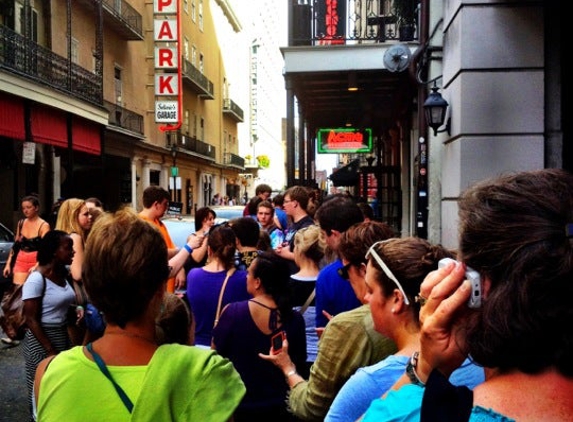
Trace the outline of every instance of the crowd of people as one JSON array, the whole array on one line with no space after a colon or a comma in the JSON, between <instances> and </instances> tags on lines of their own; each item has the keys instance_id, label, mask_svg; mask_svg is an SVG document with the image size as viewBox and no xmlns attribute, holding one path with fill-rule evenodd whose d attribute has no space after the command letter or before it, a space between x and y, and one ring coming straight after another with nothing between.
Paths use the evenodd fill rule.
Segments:
<instances>
[{"instance_id":1,"label":"crowd of people","mask_svg":"<svg viewBox=\"0 0 573 422\"><path fill-rule=\"evenodd\" d=\"M155 185L143 192L143 209L139 213L129 208L107 213L97 198L62 200L54 227L40 217L38 200L30 195L21 200L24 217L18 224L15 236L26 246L8 260L4 273L21 285L28 329L23 340L31 419L43 421L97 419L112 420L298 421L566 421L573 412L573 331L563 322L572 320L573 234L573 176L564 170L548 169L503 175L471 186L459 197L459 249L452 250L417 237L401 236L387 224L377 220L369 207L342 193L323 197L303 186L291 186L273 199L271 187L262 183L244 207L243 217L215 225L215 211L208 206L196 210L195 229L181 249L175 246L161 220L169 205L169 192ZM90 310L105 321L102 330L94 330ZM480 275L473 284L465 279Z\"/></svg>"}]
</instances>

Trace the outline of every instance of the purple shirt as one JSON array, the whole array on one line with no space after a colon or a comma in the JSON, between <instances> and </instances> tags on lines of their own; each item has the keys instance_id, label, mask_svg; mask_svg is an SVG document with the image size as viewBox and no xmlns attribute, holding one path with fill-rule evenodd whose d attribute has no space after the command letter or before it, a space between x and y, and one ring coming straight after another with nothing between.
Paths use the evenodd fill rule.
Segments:
<instances>
[{"instance_id":1,"label":"purple shirt","mask_svg":"<svg viewBox=\"0 0 573 422\"><path fill-rule=\"evenodd\" d=\"M187 280L187 296L196 323L195 332L195 345L211 346L212 333L219 296L223 282L226 276L227 271L213 272L206 271L202 268L194 268L188 273ZM221 311L228 303L246 300L251 297L247 291L246 286L246 271L236 271L228 280L222 300Z\"/></svg>"}]
</instances>

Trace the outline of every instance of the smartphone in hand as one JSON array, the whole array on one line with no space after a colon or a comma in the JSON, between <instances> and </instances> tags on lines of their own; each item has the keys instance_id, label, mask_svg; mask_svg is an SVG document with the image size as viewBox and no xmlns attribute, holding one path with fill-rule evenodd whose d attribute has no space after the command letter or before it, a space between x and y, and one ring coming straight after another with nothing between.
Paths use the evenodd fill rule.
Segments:
<instances>
[{"instance_id":1,"label":"smartphone in hand","mask_svg":"<svg viewBox=\"0 0 573 422\"><path fill-rule=\"evenodd\" d=\"M475 309L481 307L481 279L479 273L475 270L467 266L465 276L470 282L472 291L470 297L468 301L468 307ZM445 267L449 262L453 262L454 260L450 258L444 258L439 261L438 265L439 269Z\"/></svg>"},{"instance_id":2,"label":"smartphone in hand","mask_svg":"<svg viewBox=\"0 0 573 422\"><path fill-rule=\"evenodd\" d=\"M272 354L277 354L281 352L282 348L283 341L286 337L284 331L281 331L272 336L271 340Z\"/></svg>"}]
</instances>

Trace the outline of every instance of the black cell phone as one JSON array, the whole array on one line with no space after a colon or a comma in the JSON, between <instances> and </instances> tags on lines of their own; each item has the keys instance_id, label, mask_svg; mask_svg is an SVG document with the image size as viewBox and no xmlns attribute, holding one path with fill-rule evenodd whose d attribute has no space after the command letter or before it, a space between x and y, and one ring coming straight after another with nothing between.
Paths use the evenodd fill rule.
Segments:
<instances>
[{"instance_id":1,"label":"black cell phone","mask_svg":"<svg viewBox=\"0 0 573 422\"><path fill-rule=\"evenodd\" d=\"M284 331L280 331L271 338L272 353L275 354L279 354L282 349L283 339L284 341L285 336Z\"/></svg>"}]
</instances>

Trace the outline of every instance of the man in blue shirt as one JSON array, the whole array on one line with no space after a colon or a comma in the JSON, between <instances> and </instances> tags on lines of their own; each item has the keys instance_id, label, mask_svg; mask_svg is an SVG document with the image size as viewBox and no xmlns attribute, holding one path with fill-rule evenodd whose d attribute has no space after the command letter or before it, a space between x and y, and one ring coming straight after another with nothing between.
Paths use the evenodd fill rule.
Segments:
<instances>
[{"instance_id":1,"label":"man in blue shirt","mask_svg":"<svg viewBox=\"0 0 573 422\"><path fill-rule=\"evenodd\" d=\"M329 315L335 315L355 308L361 305L349 282L339 275L339 270L344 271L342 262L338 256L334 261L321 269L316 282L316 327L320 329L326 326L328 320L322 311L326 311ZM325 201L316 211L315 218L320 226L329 248L336 254L341 236L351 225L364 221L362 212L353 199L343 195L337 195Z\"/></svg>"}]
</instances>

